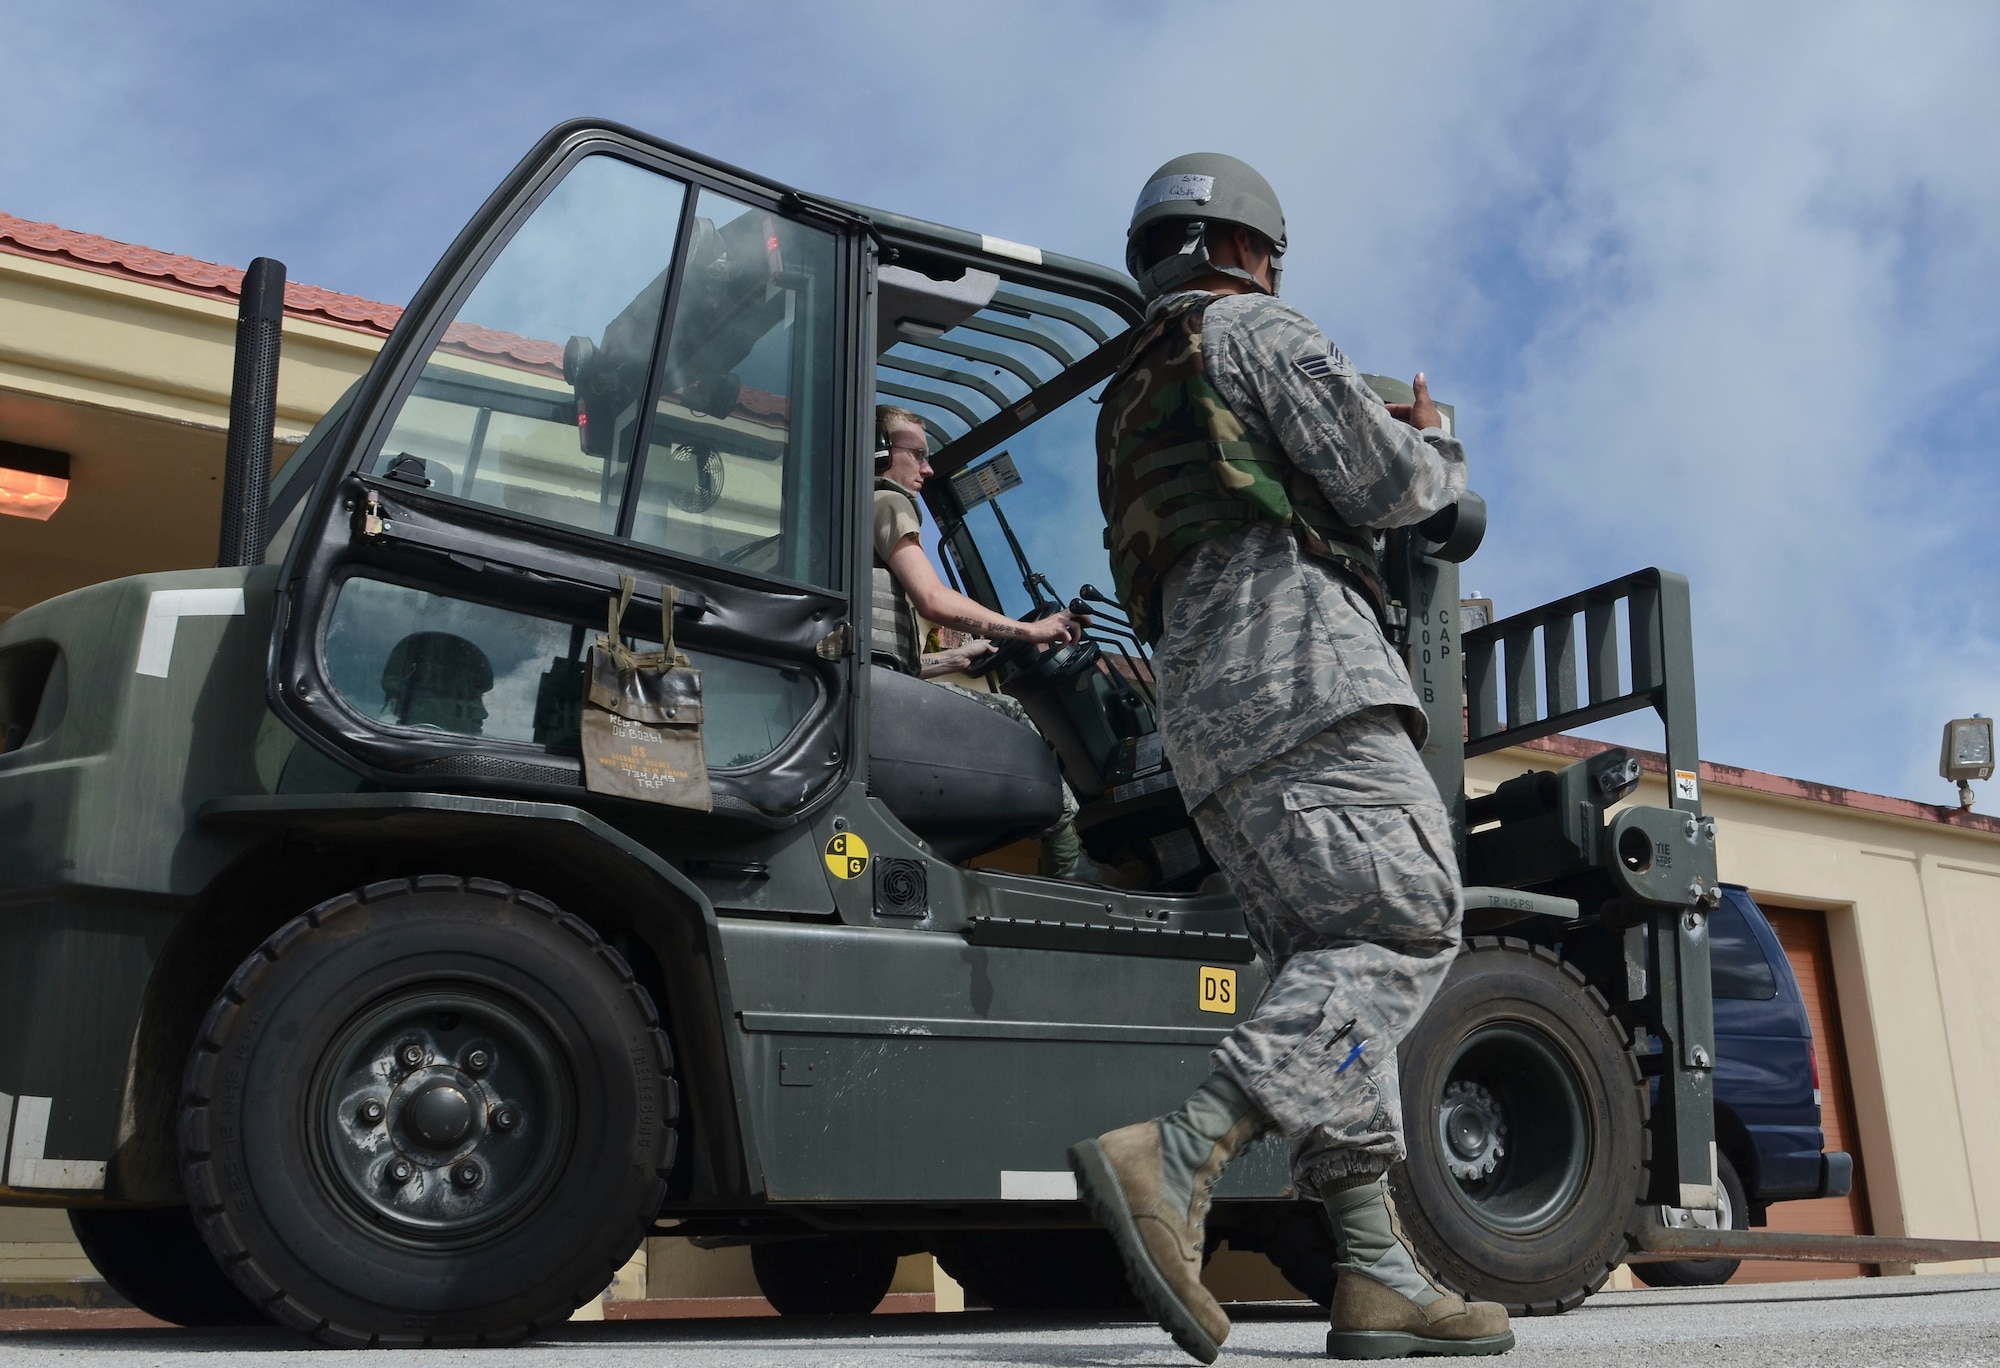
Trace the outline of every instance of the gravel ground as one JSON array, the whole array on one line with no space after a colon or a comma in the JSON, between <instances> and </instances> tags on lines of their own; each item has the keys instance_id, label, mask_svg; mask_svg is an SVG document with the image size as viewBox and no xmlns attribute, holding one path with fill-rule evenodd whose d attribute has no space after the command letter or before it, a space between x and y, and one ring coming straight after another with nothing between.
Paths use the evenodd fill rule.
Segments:
<instances>
[{"instance_id":1,"label":"gravel ground","mask_svg":"<svg viewBox=\"0 0 2000 1368\"><path fill-rule=\"evenodd\" d=\"M1771 1365L2000 1365L2000 1275L1972 1274L1601 1294L1570 1315L1516 1322L1519 1348L1506 1359L1511 1367L1632 1365L1749 1368ZM1170 1367L1191 1363L1148 1323L1065 1320L976 1312L795 1322L769 1319L574 1323L556 1337L512 1349L395 1351L370 1354L366 1361L381 1368L436 1367L484 1363L519 1368L684 1364L732 1368L818 1368L917 1365ZM324 1353L279 1330L218 1332L152 1329L32 1331L0 1334L0 1364L30 1368L235 1368L235 1364L273 1368ZM1303 1311L1245 1309L1224 1351L1223 1364L1323 1359L1323 1323Z\"/></svg>"}]
</instances>

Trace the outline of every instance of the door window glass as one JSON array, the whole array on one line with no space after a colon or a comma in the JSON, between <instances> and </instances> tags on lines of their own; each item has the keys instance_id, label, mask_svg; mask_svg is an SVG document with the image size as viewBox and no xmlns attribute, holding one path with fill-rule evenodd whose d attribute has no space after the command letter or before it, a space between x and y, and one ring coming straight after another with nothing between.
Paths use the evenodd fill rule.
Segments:
<instances>
[{"instance_id":1,"label":"door window glass","mask_svg":"<svg viewBox=\"0 0 2000 1368\"><path fill-rule=\"evenodd\" d=\"M434 490L555 522L614 533L648 380L686 186L612 156L594 155L580 160L502 250L435 348L375 462L375 473L426 484Z\"/></svg>"},{"instance_id":2,"label":"door window glass","mask_svg":"<svg viewBox=\"0 0 2000 1368\"><path fill-rule=\"evenodd\" d=\"M325 652L327 676L349 705L365 716L391 726L533 744L564 753L577 753L584 667L595 630L356 576L343 584L328 627ZM750 765L775 751L811 710L819 691L807 672L689 651L690 660L703 674L705 750L711 769Z\"/></svg>"},{"instance_id":3,"label":"door window glass","mask_svg":"<svg viewBox=\"0 0 2000 1368\"><path fill-rule=\"evenodd\" d=\"M1712 996L1721 999L1770 1000L1776 997L1777 989L1772 969L1745 916L1729 899L1725 898L1709 916Z\"/></svg>"},{"instance_id":4,"label":"door window glass","mask_svg":"<svg viewBox=\"0 0 2000 1368\"><path fill-rule=\"evenodd\" d=\"M832 417L835 239L829 234L703 190L700 196L632 529L633 538L650 546L810 583L831 583L834 445Z\"/></svg>"}]
</instances>

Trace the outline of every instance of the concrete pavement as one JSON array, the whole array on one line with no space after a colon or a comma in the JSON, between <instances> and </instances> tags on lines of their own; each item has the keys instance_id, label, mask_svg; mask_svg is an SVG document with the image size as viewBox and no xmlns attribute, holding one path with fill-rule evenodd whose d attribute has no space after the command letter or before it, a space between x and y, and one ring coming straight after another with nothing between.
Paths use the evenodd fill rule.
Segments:
<instances>
[{"instance_id":1,"label":"concrete pavement","mask_svg":"<svg viewBox=\"0 0 2000 1368\"><path fill-rule=\"evenodd\" d=\"M1518 1349L1504 1360L1510 1368L1777 1368L1888 1364L2000 1366L2000 1274L1972 1274L1600 1294L1567 1316L1517 1321ZM976 1312L818 1321L753 1320L572 1323L550 1339L512 1349L389 1351L366 1356L370 1368L441 1368L485 1364L514 1368L642 1368L683 1363L721 1368L870 1368L874 1365L974 1365L978 1368L1169 1368L1190 1362L1148 1323L1073 1320ZM152 1329L31 1331L0 1334L0 1366L30 1368L284 1368L324 1352L276 1329L221 1332ZM1323 1321L1260 1306L1245 1311L1225 1349L1222 1364L1310 1361L1323 1355Z\"/></svg>"}]
</instances>

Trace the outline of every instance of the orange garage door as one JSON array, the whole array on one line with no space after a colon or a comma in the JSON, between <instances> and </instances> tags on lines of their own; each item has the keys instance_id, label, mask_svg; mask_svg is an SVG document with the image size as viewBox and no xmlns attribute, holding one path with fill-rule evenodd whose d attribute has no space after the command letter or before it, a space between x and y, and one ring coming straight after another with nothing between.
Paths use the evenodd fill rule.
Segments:
<instances>
[{"instance_id":1,"label":"orange garage door","mask_svg":"<svg viewBox=\"0 0 2000 1368\"><path fill-rule=\"evenodd\" d=\"M1770 1206L1768 1230L1836 1234L1870 1234L1863 1165L1854 1126L1851 1092L1824 916L1818 911L1770 906L1759 901L1787 954L1810 1018L1822 1092L1822 1122L1827 1150L1844 1150L1855 1158L1854 1188L1848 1197L1782 1202ZM1746 1262L1731 1281L1737 1283L1858 1276L1875 1271L1871 1266L1832 1263Z\"/></svg>"}]
</instances>

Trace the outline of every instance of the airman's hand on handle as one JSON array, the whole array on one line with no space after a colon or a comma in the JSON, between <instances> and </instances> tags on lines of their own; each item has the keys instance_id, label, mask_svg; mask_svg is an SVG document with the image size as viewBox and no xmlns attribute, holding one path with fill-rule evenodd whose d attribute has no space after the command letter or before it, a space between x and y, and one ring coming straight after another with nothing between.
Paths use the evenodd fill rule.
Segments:
<instances>
[{"instance_id":1,"label":"airman's hand on handle","mask_svg":"<svg viewBox=\"0 0 2000 1368\"><path fill-rule=\"evenodd\" d=\"M943 672L965 671L996 649L992 641L975 636L956 646L926 657L926 662L935 661Z\"/></svg>"},{"instance_id":2,"label":"airman's hand on handle","mask_svg":"<svg viewBox=\"0 0 2000 1368\"><path fill-rule=\"evenodd\" d=\"M1027 639L1038 645L1057 646L1074 642L1081 638L1083 623L1088 622L1087 618L1080 619L1066 608L1032 623L1024 624Z\"/></svg>"},{"instance_id":3,"label":"airman's hand on handle","mask_svg":"<svg viewBox=\"0 0 2000 1368\"><path fill-rule=\"evenodd\" d=\"M1392 403L1385 405L1392 416L1419 430L1444 427L1442 416L1430 396L1425 375L1420 372L1414 377L1412 385L1414 400L1408 404Z\"/></svg>"}]
</instances>

